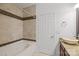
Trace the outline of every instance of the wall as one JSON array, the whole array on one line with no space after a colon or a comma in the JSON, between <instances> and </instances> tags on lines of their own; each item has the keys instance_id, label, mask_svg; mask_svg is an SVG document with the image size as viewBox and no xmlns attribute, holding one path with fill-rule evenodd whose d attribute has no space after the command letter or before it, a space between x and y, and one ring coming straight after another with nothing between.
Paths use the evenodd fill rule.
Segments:
<instances>
[{"instance_id":1,"label":"wall","mask_svg":"<svg viewBox=\"0 0 79 59\"><path fill-rule=\"evenodd\" d=\"M57 23L55 24L59 24L57 26L58 29L59 27L59 30L55 31L59 33L60 37L64 37L73 38L75 35L76 37L76 9L74 9L75 4L65 4L67 5L63 4L65 6L62 6L62 8L55 12L55 18Z\"/></svg>"},{"instance_id":2,"label":"wall","mask_svg":"<svg viewBox=\"0 0 79 59\"><path fill-rule=\"evenodd\" d=\"M17 7L14 3L0 3L0 9L10 12L21 17L23 17L23 10L22 12L21 8Z\"/></svg>"},{"instance_id":3,"label":"wall","mask_svg":"<svg viewBox=\"0 0 79 59\"><path fill-rule=\"evenodd\" d=\"M31 19L29 20L30 19L26 20L23 22L23 37L27 39L31 39L36 40L36 19ZM31 5L33 6L30 6L26 8L24 8L24 12L23 16L26 17L32 16L36 15L36 5Z\"/></svg>"},{"instance_id":4,"label":"wall","mask_svg":"<svg viewBox=\"0 0 79 59\"><path fill-rule=\"evenodd\" d=\"M1 19L0 22L1 26L0 24L1 29L0 33L1 31L0 35L1 41L0 42L1 44L4 43L15 40L23 38L34 39L35 40L36 33L35 30L36 24L35 26L36 22L35 24L35 19L31 20L28 20L22 21L18 19L17 19L7 16L0 14L1 15L0 18ZM10 3L12 4L8 3L4 3L0 4L0 9L4 10L19 16L21 17L25 17L32 16L36 14L36 6L34 5L28 7L24 9L18 8L20 7L18 7L14 4ZM25 12L22 11L24 10ZM29 13L31 14L28 14Z\"/></svg>"},{"instance_id":5,"label":"wall","mask_svg":"<svg viewBox=\"0 0 79 59\"><path fill-rule=\"evenodd\" d=\"M55 17L56 21L55 20L56 28L56 33L55 33L58 40L60 37L74 38L75 35L76 37L76 10L74 9L75 3L71 3L69 4L62 4L64 5L60 4L59 7L61 7L57 9L55 13ZM58 47L60 47L58 45L60 44L56 45L58 46L57 48L56 51L56 56L59 52L58 50L59 48ZM59 43L59 40L58 41Z\"/></svg>"},{"instance_id":6,"label":"wall","mask_svg":"<svg viewBox=\"0 0 79 59\"><path fill-rule=\"evenodd\" d=\"M24 11L23 16L26 17L32 16L36 15L36 5L35 4L30 6L29 6L23 9L23 13Z\"/></svg>"},{"instance_id":7,"label":"wall","mask_svg":"<svg viewBox=\"0 0 79 59\"><path fill-rule=\"evenodd\" d=\"M30 20L25 20L23 23L23 37L27 39L31 39L35 40L36 34L36 19L32 19Z\"/></svg>"},{"instance_id":8,"label":"wall","mask_svg":"<svg viewBox=\"0 0 79 59\"><path fill-rule=\"evenodd\" d=\"M36 8L37 6L36 14L37 12L36 26L36 33L37 37L36 35L37 42L37 46L38 44L37 49L37 50L43 52L43 53L47 53L49 55L56 55L54 56L59 55L59 49L60 51L59 46L59 38L63 36L66 37L71 37L71 39L74 35L75 37L76 31L76 20L75 15L76 17L75 13L75 9L73 8L75 4L73 3L69 4L71 3L62 3L64 4L57 3L59 4L52 3L54 4L50 3L52 4L37 4ZM50 37L52 35L50 34L46 34L45 31L48 33L50 31L48 29L44 29L45 28L47 27L48 28L50 27L48 26L45 27L44 24L48 24L50 22L46 23L44 23L48 20L43 20L44 19L39 17L42 17L39 15L46 15L51 13L53 16L51 17L55 18L52 20L55 20L55 24L53 23L51 24L55 26L54 30L55 28L54 34L55 34L54 38L50 39L52 38L47 38L45 37L48 36ZM64 26L62 23L63 20L67 22L64 24ZM45 17L47 18L52 18L49 16ZM44 32L40 31L43 29L43 31ZM53 30L50 32L53 33ZM51 45L51 49L49 46ZM63 27L62 29L62 24L63 26ZM49 20L51 19L47 19ZM48 44L49 42L50 44ZM48 49L50 48L50 50Z\"/></svg>"},{"instance_id":9,"label":"wall","mask_svg":"<svg viewBox=\"0 0 79 59\"><path fill-rule=\"evenodd\" d=\"M0 44L3 43L4 43L15 40L22 38L23 38L23 26L22 28L23 24L21 20L18 20L4 15L0 14Z\"/></svg>"},{"instance_id":10,"label":"wall","mask_svg":"<svg viewBox=\"0 0 79 59\"><path fill-rule=\"evenodd\" d=\"M23 38L23 21L8 16L0 14L0 44L8 42ZM20 13L21 12L21 10L18 11L17 8L12 8L12 7L15 7L13 5L9 5L7 6L7 3L6 6L3 6L2 8L0 4L0 8L4 9L4 10L8 10L8 11L13 13L13 12L19 15L21 15L22 13ZM7 7L10 6L10 7ZM4 4L5 5L5 4ZM16 12L15 12L16 11ZM20 11L20 12L19 11Z\"/></svg>"}]
</instances>

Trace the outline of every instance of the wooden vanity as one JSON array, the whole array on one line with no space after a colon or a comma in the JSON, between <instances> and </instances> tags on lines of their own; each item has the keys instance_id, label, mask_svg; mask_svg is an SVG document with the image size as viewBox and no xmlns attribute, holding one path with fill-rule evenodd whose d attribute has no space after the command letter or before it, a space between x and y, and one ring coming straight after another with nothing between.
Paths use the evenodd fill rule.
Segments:
<instances>
[{"instance_id":1,"label":"wooden vanity","mask_svg":"<svg viewBox=\"0 0 79 59\"><path fill-rule=\"evenodd\" d=\"M61 41L60 42L60 56L79 56L79 45L70 45Z\"/></svg>"},{"instance_id":2,"label":"wooden vanity","mask_svg":"<svg viewBox=\"0 0 79 59\"><path fill-rule=\"evenodd\" d=\"M60 56L70 56L63 45L62 44L61 42L60 44Z\"/></svg>"}]
</instances>

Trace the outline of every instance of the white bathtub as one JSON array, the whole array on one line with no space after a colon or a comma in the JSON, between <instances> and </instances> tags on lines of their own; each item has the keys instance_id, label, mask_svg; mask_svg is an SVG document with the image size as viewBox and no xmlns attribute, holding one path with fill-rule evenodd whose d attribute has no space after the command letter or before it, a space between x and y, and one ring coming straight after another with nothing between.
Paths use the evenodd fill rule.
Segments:
<instances>
[{"instance_id":1,"label":"white bathtub","mask_svg":"<svg viewBox=\"0 0 79 59\"><path fill-rule=\"evenodd\" d=\"M27 40L23 40L16 42L2 47L0 47L0 56L15 56L20 53L26 48L30 45L25 41Z\"/></svg>"}]
</instances>

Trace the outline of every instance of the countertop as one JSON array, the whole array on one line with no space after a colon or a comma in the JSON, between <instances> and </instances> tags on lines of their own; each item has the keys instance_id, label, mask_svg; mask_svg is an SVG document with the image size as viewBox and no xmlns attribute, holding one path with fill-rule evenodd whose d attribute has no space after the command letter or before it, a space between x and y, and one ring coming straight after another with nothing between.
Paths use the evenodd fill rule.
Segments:
<instances>
[{"instance_id":1,"label":"countertop","mask_svg":"<svg viewBox=\"0 0 79 59\"><path fill-rule=\"evenodd\" d=\"M61 41L61 43L70 56L79 56L79 45L70 45Z\"/></svg>"}]
</instances>

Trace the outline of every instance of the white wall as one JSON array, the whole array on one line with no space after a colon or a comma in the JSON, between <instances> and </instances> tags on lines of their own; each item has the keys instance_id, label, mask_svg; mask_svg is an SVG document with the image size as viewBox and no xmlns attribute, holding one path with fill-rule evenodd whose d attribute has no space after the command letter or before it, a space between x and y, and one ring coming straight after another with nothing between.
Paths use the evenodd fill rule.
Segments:
<instances>
[{"instance_id":1,"label":"white wall","mask_svg":"<svg viewBox=\"0 0 79 59\"><path fill-rule=\"evenodd\" d=\"M68 4L69 3L65 4L67 3L63 4L65 3L61 4L57 4L53 3L55 4L51 3L53 4L37 4L37 11L36 9L37 13L36 11L37 16L36 23L36 34L37 32L36 36L37 34L36 40L37 38L37 45L38 45L37 49L42 52L47 53L50 55L59 55L59 37L65 36L66 37L71 37L75 36L76 32L76 22L75 13L75 9L73 8L75 4L74 3ZM52 17L54 17L55 23L54 25L53 23L51 24L55 26L54 30L55 28L55 33L54 31L55 34L54 39L51 40L47 38L46 38L45 34L46 35L46 33L43 33L46 31L46 29L44 29L46 27L43 26L43 31L44 30L45 30L44 32L41 32L41 28L42 30L41 25L42 23L42 25L46 24L45 21L47 21L42 19L41 20L40 15L44 15L51 13L53 16ZM65 24L64 25L62 23L61 25L62 21L63 20L68 22ZM52 45L51 46L51 49L49 53L48 49L49 51L49 45L50 45ZM51 43L49 44L48 46L48 44L44 44L47 42ZM47 34L48 35L47 36L51 36L51 34ZM63 27L62 29L62 24L63 26ZM48 16L49 17L50 19L50 16ZM48 26L47 28L49 28ZM51 32L53 32L52 30ZM51 42L52 40L52 44ZM44 49L45 47L45 51ZM50 31L48 31L47 29L48 32Z\"/></svg>"},{"instance_id":2,"label":"white wall","mask_svg":"<svg viewBox=\"0 0 79 59\"><path fill-rule=\"evenodd\" d=\"M60 37L64 36L65 37L71 38L75 36L76 34L76 9L74 9L75 4L62 4L64 5L60 7L63 7L61 8L57 11L55 13L56 24L58 24L56 28L60 28L55 32L58 32L60 35ZM66 23L63 23L64 22Z\"/></svg>"}]
</instances>

